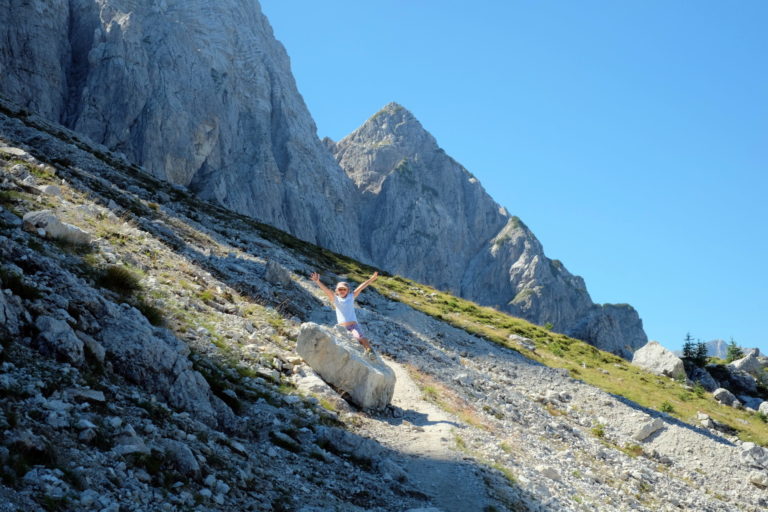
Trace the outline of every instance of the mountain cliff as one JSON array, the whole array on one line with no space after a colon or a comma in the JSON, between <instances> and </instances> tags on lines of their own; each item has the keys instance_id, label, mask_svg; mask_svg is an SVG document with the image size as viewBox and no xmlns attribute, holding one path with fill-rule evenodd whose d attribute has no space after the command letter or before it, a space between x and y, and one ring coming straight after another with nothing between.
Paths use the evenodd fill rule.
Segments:
<instances>
[{"instance_id":1,"label":"mountain cliff","mask_svg":"<svg viewBox=\"0 0 768 512\"><path fill-rule=\"evenodd\" d=\"M314 123L296 87L285 48L276 40L258 2L190 0L30 0L21 4L0 0L2 45L0 49L0 93L24 107L86 135L91 140L121 154L159 178L186 187L202 198L211 200L309 241L435 286L581 338L625 357L647 341L638 314L629 306L594 306L582 279L569 273L561 263L546 258L540 243L518 218L512 217L488 195L475 177L447 155L407 109L392 103L337 144L318 140Z\"/></svg>"},{"instance_id":2,"label":"mountain cliff","mask_svg":"<svg viewBox=\"0 0 768 512\"><path fill-rule=\"evenodd\" d=\"M316 127L295 85L288 57L256 2L189 0L71 0L16 2L0 0L2 11L8 14L1 23L4 43L0 51L0 70L4 77L1 92L18 103L90 137L94 141L119 152L161 178L190 188L204 198L213 199L232 209L291 232L308 241L356 255L358 245L346 243L357 238L356 223L343 220L355 214L348 202L355 190L316 137Z\"/></svg>"},{"instance_id":3,"label":"mountain cliff","mask_svg":"<svg viewBox=\"0 0 768 512\"><path fill-rule=\"evenodd\" d=\"M593 305L582 278L570 274L561 262L547 258L539 241L518 218L510 215L488 195L476 178L446 153L408 110L392 102L373 116L357 130L337 143L326 141L343 170L353 179L361 194L361 232L363 248L368 258L378 266L527 319L541 325L551 323L554 329L586 340L600 348L628 357L647 341L639 315L628 305Z\"/></svg>"}]
</instances>

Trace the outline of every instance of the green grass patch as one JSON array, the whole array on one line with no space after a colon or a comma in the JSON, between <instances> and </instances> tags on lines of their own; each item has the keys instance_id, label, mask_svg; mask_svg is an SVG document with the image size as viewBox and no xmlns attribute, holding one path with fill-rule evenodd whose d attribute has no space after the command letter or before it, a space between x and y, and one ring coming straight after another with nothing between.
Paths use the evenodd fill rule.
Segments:
<instances>
[{"instance_id":1,"label":"green grass patch","mask_svg":"<svg viewBox=\"0 0 768 512\"><path fill-rule=\"evenodd\" d=\"M102 271L97 281L100 286L104 287L123 295L130 295L141 289L140 283L141 277L135 271L124 265L110 265Z\"/></svg>"}]
</instances>

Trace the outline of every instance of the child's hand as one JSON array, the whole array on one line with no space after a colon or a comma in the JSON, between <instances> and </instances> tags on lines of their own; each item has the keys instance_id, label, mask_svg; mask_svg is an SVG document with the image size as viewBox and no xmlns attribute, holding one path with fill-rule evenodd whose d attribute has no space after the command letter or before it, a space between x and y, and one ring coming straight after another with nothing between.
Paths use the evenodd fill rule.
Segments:
<instances>
[{"instance_id":1,"label":"child's hand","mask_svg":"<svg viewBox=\"0 0 768 512\"><path fill-rule=\"evenodd\" d=\"M316 272L315 272L311 274L310 278L313 282L318 283L319 283L320 279L320 275Z\"/></svg>"},{"instance_id":2,"label":"child's hand","mask_svg":"<svg viewBox=\"0 0 768 512\"><path fill-rule=\"evenodd\" d=\"M370 279L370 282L376 281L375 280L378 278L379 274L377 270L376 272L374 272Z\"/></svg>"}]
</instances>

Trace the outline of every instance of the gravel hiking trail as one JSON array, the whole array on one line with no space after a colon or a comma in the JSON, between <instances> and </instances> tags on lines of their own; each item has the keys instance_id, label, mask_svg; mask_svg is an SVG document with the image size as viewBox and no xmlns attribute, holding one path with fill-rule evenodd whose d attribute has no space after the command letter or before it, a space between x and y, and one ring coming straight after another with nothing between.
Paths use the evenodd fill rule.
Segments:
<instances>
[{"instance_id":1,"label":"gravel hiking trail","mask_svg":"<svg viewBox=\"0 0 768 512\"><path fill-rule=\"evenodd\" d=\"M483 511L490 502L484 482L474 461L456 447L456 437L464 429L468 427L455 417L424 398L421 390L410 376L406 368L390 359L385 362L394 370L397 378L392 405L401 410L404 416L398 418L386 417L366 417L363 428L383 445L402 454L397 462L407 474L407 479L429 497L434 506L445 512Z\"/></svg>"}]
</instances>

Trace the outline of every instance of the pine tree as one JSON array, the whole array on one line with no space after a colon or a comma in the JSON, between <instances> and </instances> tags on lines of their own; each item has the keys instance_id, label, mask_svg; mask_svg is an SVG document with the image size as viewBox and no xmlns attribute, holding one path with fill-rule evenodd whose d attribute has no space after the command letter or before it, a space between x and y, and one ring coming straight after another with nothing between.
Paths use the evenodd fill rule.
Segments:
<instances>
[{"instance_id":1,"label":"pine tree","mask_svg":"<svg viewBox=\"0 0 768 512\"><path fill-rule=\"evenodd\" d=\"M699 339L697 343L696 342L694 364L699 367L703 367L707 364L708 360L708 350L706 344Z\"/></svg>"},{"instance_id":2,"label":"pine tree","mask_svg":"<svg viewBox=\"0 0 768 512\"><path fill-rule=\"evenodd\" d=\"M695 358L696 350L694 345L693 338L690 333L687 333L684 341L682 359L691 361Z\"/></svg>"},{"instance_id":3,"label":"pine tree","mask_svg":"<svg viewBox=\"0 0 768 512\"><path fill-rule=\"evenodd\" d=\"M727 349L727 354L726 359L727 363L729 363L742 358L744 355L743 350L735 342L732 337Z\"/></svg>"}]
</instances>

